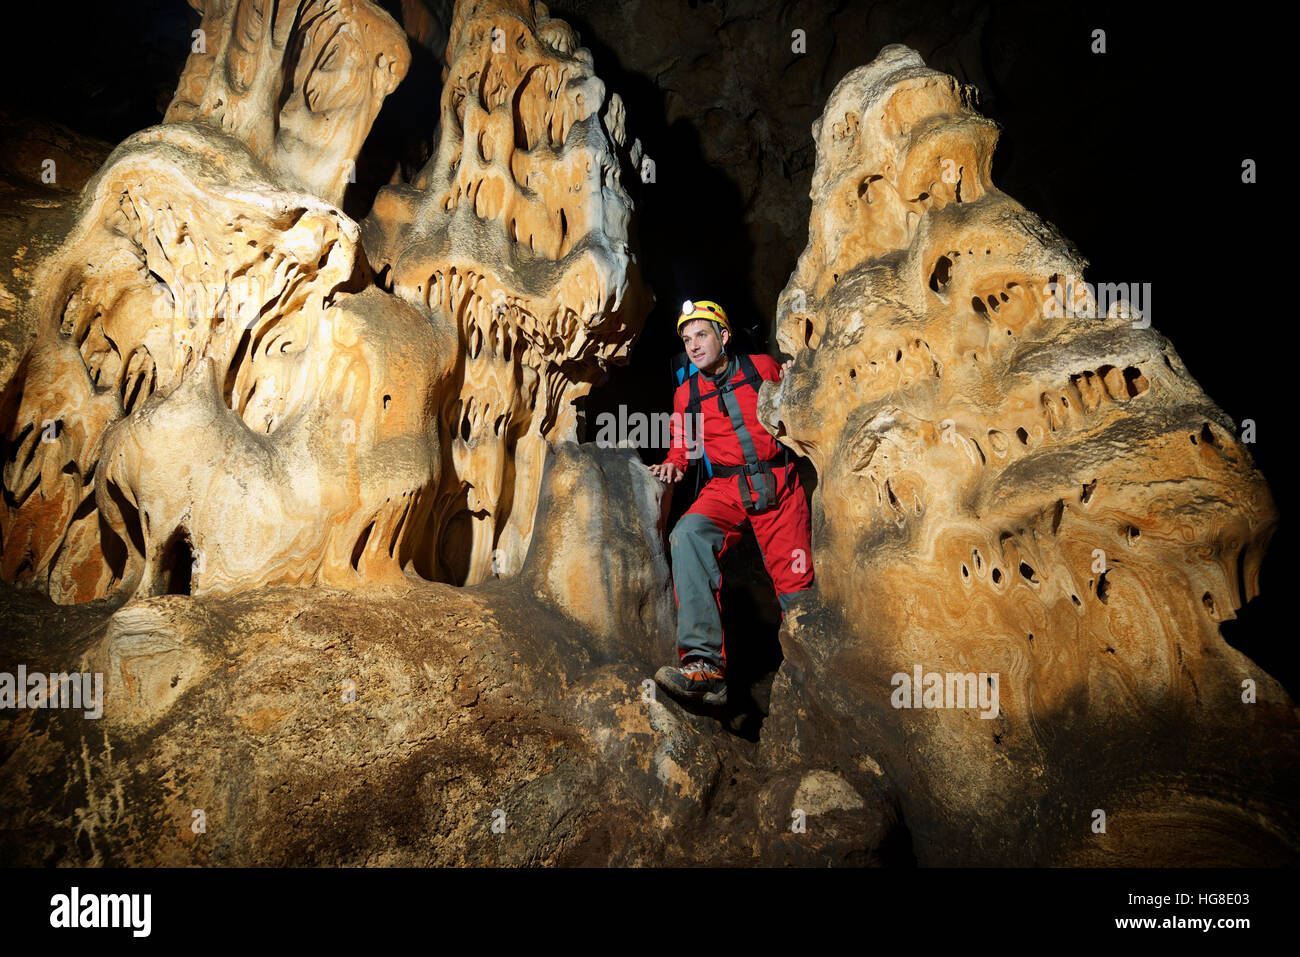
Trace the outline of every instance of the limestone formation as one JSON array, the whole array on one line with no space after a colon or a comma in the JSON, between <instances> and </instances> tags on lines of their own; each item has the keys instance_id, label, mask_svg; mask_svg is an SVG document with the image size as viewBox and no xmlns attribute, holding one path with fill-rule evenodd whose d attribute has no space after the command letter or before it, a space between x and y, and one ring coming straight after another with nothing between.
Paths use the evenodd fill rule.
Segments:
<instances>
[{"instance_id":1,"label":"limestone formation","mask_svg":"<svg viewBox=\"0 0 1300 957\"><path fill-rule=\"evenodd\" d=\"M1278 518L1271 496L1234 424L1191 379L1170 342L1151 325L1151 293L1098 311L1083 280L1084 262L1049 225L996 189L988 176L997 127L972 109L971 90L930 69L906 47L894 46L840 81L813 130L817 150L808 245L779 302L778 341L796 362L780 388L767 387L759 414L819 473L813 513L817 589L793 616L772 709L783 712L765 746L776 765L810 760L815 740L851 768L863 790L898 787L920 859L960 861L1085 855L1092 809L1159 805L1189 830L1175 844L1218 827L1242 829L1276 856L1286 845L1233 805L1277 768L1263 757L1231 784L1236 760L1206 742L1294 749L1296 725L1292 704L1278 682L1224 643L1217 625L1257 593L1261 559ZM950 710L925 710L940 699L901 694L920 672L971 674L970 701ZM1155 759L1143 737L1170 723L1185 728L1185 743ZM1121 857L1154 837L1127 832L1096 854ZM1177 776L1205 778L1172 797L1146 795ZM1125 741L1094 764L1086 742ZM1203 797L1204 818L1178 817ZM1243 703L1245 687L1256 688L1257 703Z\"/></svg>"},{"instance_id":2,"label":"limestone formation","mask_svg":"<svg viewBox=\"0 0 1300 957\"><path fill-rule=\"evenodd\" d=\"M416 187L384 195L372 224L380 283L358 245L360 227L338 209L347 164L405 60L382 13L367 3L266 7L250 2L204 9L208 50L192 56L165 123L126 140L87 186L65 241L42 265L32 306L40 332L8 391L4 576L79 605L55 617L39 595L5 586L0 659L105 675L103 720L26 707L7 730L0 768L0 831L41 838L0 844L5 863L647 863L683 860L669 824L700 820L735 748L718 728L647 698L640 679L671 652L672 612L662 526L666 494L632 452L577 444L582 421L574 402L630 348L645 302L629 267L627 198L618 185L623 110L591 74L591 57L540 4L462 4L453 23L440 152ZM87 761L52 792L44 767ZM418 579L486 577L476 590ZM457 188L442 162L465 169Z\"/></svg>"},{"instance_id":3,"label":"limestone formation","mask_svg":"<svg viewBox=\"0 0 1300 957\"><path fill-rule=\"evenodd\" d=\"M38 267L31 304L39 335L6 393L9 449L5 467L4 576L44 587L57 602L85 601L121 589L137 595L249 588L272 582L348 581L392 575L410 558L422 487L436 481L439 450L431 390L450 361L450 345L427 320L376 290L366 290L358 227L325 198L292 187L301 182L337 199L340 155L274 151L265 138L266 101L285 101L284 131L315 122L330 125L336 143L358 145L393 78L369 84L360 99L349 83L331 87L321 71L371 29L367 42L388 49L395 25L372 5L303 3L264 23L257 3L210 8L204 27L222 43L192 57L168 123L138 133L120 145L85 189L63 245ZM290 72L267 59L271 48L284 48ZM202 74L211 93L196 94ZM304 98L316 119L302 117Z\"/></svg>"},{"instance_id":4,"label":"limestone formation","mask_svg":"<svg viewBox=\"0 0 1300 957\"><path fill-rule=\"evenodd\" d=\"M410 17L411 35L448 37L436 151L412 183L387 186L361 223L341 211L359 149L410 60L400 30L371 0L195 0L203 29L164 121L123 141L89 180L61 230L32 243L1 302L12 347L0 418L0 865L850 864L1296 864L1297 712L1279 683L1222 641L1218 625L1254 596L1277 509L1237 427L1194 382L1152 319L1150 291L1089 292L1082 259L1051 226L996 189L989 174L998 128L974 110L972 91L897 45L842 79L813 130L817 158L807 247L778 303L778 345L796 361L782 383L763 386L759 415L814 466L814 587L791 604L780 635L784 654L755 742L657 697L650 674L673 655L672 599L664 547L667 494L632 451L583 443L582 398L631 352L649 303L633 252L632 204L620 181L629 141L622 100L607 93L573 30L533 0L460 0L451 19ZM8 701L16 664L32 673L104 675L102 715Z\"/></svg>"},{"instance_id":5,"label":"limestone formation","mask_svg":"<svg viewBox=\"0 0 1300 957\"><path fill-rule=\"evenodd\" d=\"M261 0L189 0L202 17L198 38L164 119L167 123L203 123L233 136L274 173L273 178L284 186L312 193L339 207L348 181L355 182L355 159L385 97L399 84L409 68L410 54L401 28L379 6L367 0L302 0L271 4Z\"/></svg>"},{"instance_id":6,"label":"limestone formation","mask_svg":"<svg viewBox=\"0 0 1300 957\"><path fill-rule=\"evenodd\" d=\"M63 603L113 594L229 592L272 584L391 582L408 573L457 581L517 571L528 544L548 443L578 439L576 399L630 348L641 313L618 309L628 288L627 201L600 113L605 91L570 29L529 4L463 5L454 24L441 149L425 178L445 186L449 156L470 199L460 206L434 189L419 209L385 198L382 228L411 241L392 269L396 296L380 288L360 248L360 227L338 208L356 155L382 102L404 73L410 57L397 24L367 0L308 0L282 5L214 2L201 6L203 42L191 56L164 123L125 140L88 185L63 243L38 267L28 308L39 334L6 391L2 572L6 579L35 584ZM512 228L528 230L529 246L502 232L507 212Z\"/></svg>"},{"instance_id":7,"label":"limestone formation","mask_svg":"<svg viewBox=\"0 0 1300 957\"><path fill-rule=\"evenodd\" d=\"M697 848L679 839L680 827L699 827L715 792L743 794L753 786L747 777L730 786L740 748L717 725L645 696L640 683L651 663L625 650L615 658L593 651L584 633L512 579L468 589L413 580L391 589L269 588L229 595L157 596L127 604L108 619L93 605L74 606L57 618L34 596L0 582L7 613L0 625L0 656L19 646L32 672L75 670L104 674L103 717L34 708L7 712L0 764L0 862L6 866L277 866L630 865L691 863ZM711 844L740 863L750 858L743 828Z\"/></svg>"},{"instance_id":8,"label":"limestone formation","mask_svg":"<svg viewBox=\"0 0 1300 957\"><path fill-rule=\"evenodd\" d=\"M565 22L548 16L545 4L510 0L458 3L450 30L437 151L412 185L383 189L366 224L366 250L388 287L406 302L456 323L462 347L454 374L460 389L446 392L442 410L451 452L434 509L441 579L473 584L492 574L513 573L520 567L530 541L546 449L557 442L580 439L579 399L604 378L609 364L625 361L648 306L638 285L627 232L631 203L620 184L620 160L613 144L625 142L623 105L592 72L592 57Z\"/></svg>"}]
</instances>

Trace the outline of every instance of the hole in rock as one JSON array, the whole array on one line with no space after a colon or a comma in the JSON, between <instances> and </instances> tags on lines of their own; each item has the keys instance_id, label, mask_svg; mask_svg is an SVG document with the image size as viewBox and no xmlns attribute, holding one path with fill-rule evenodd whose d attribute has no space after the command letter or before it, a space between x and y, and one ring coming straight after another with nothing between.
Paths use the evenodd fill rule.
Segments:
<instances>
[{"instance_id":1,"label":"hole in rock","mask_svg":"<svg viewBox=\"0 0 1300 957\"><path fill-rule=\"evenodd\" d=\"M391 395L384 395L382 401L384 410L388 410L391 400Z\"/></svg>"},{"instance_id":2,"label":"hole in rock","mask_svg":"<svg viewBox=\"0 0 1300 957\"><path fill-rule=\"evenodd\" d=\"M1081 606L1081 601L1076 594L1072 594L1071 599L1075 606Z\"/></svg>"},{"instance_id":3,"label":"hole in rock","mask_svg":"<svg viewBox=\"0 0 1300 957\"><path fill-rule=\"evenodd\" d=\"M883 178L878 173L867 177L861 181L857 189L857 194L859 198L865 198L869 205L872 201L869 195L870 184L874 181Z\"/></svg>"},{"instance_id":4,"label":"hole in rock","mask_svg":"<svg viewBox=\"0 0 1300 957\"><path fill-rule=\"evenodd\" d=\"M1081 503L1085 504L1089 502L1097 486L1097 480L1095 479L1090 482L1082 486L1082 490L1080 499Z\"/></svg>"},{"instance_id":5,"label":"hole in rock","mask_svg":"<svg viewBox=\"0 0 1300 957\"><path fill-rule=\"evenodd\" d=\"M372 520L365 528L354 546L351 557L351 564L354 570L359 570L359 563L374 527L374 523Z\"/></svg>"},{"instance_id":6,"label":"hole in rock","mask_svg":"<svg viewBox=\"0 0 1300 957\"><path fill-rule=\"evenodd\" d=\"M1211 593L1207 591L1204 594L1202 598L1202 602L1212 617L1215 616L1215 605Z\"/></svg>"},{"instance_id":7,"label":"hole in rock","mask_svg":"<svg viewBox=\"0 0 1300 957\"><path fill-rule=\"evenodd\" d=\"M1205 423L1202 428L1200 435L1201 440L1207 445L1214 447L1218 447L1218 441L1211 428L1209 423Z\"/></svg>"},{"instance_id":8,"label":"hole in rock","mask_svg":"<svg viewBox=\"0 0 1300 957\"><path fill-rule=\"evenodd\" d=\"M1123 369L1123 376L1126 390L1130 398L1140 395L1149 388L1149 383L1138 367L1130 366Z\"/></svg>"},{"instance_id":9,"label":"hole in rock","mask_svg":"<svg viewBox=\"0 0 1300 957\"><path fill-rule=\"evenodd\" d=\"M929 280L929 285L932 291L939 292L949 282L952 262L947 256L940 256L933 267Z\"/></svg>"},{"instance_id":10,"label":"hole in rock","mask_svg":"<svg viewBox=\"0 0 1300 957\"><path fill-rule=\"evenodd\" d=\"M995 567L991 573L991 577L994 584L1000 584L1002 579L1002 574L1000 568Z\"/></svg>"},{"instance_id":11,"label":"hole in rock","mask_svg":"<svg viewBox=\"0 0 1300 957\"><path fill-rule=\"evenodd\" d=\"M191 594L191 575L194 558L189 540L183 529L178 529L172 536L163 550L159 564L163 594L172 594L187 595Z\"/></svg>"},{"instance_id":12,"label":"hole in rock","mask_svg":"<svg viewBox=\"0 0 1300 957\"><path fill-rule=\"evenodd\" d=\"M961 574L964 579L968 579L970 574L969 570L966 564L962 562L961 566Z\"/></svg>"},{"instance_id":13,"label":"hole in rock","mask_svg":"<svg viewBox=\"0 0 1300 957\"><path fill-rule=\"evenodd\" d=\"M983 300L979 297L973 297L971 303L973 310L982 317L987 317L988 310Z\"/></svg>"},{"instance_id":14,"label":"hole in rock","mask_svg":"<svg viewBox=\"0 0 1300 957\"><path fill-rule=\"evenodd\" d=\"M1019 566L1020 574L1027 580L1033 583L1038 583L1038 580L1035 576L1035 570L1025 562L1022 561Z\"/></svg>"},{"instance_id":15,"label":"hole in rock","mask_svg":"<svg viewBox=\"0 0 1300 957\"><path fill-rule=\"evenodd\" d=\"M1016 428L1016 434L1022 444L1028 446L1028 432L1022 427Z\"/></svg>"},{"instance_id":16,"label":"hole in rock","mask_svg":"<svg viewBox=\"0 0 1300 957\"><path fill-rule=\"evenodd\" d=\"M1107 603L1108 599L1109 584L1107 580L1109 574L1109 570L1102 573L1096 583L1096 594L1099 600L1103 603Z\"/></svg>"}]
</instances>

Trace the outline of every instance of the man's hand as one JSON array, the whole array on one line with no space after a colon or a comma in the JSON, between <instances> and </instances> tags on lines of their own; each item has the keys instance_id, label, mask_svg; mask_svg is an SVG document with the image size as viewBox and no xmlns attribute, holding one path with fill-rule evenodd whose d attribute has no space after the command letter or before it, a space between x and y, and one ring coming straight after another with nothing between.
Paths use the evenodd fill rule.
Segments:
<instances>
[{"instance_id":1,"label":"man's hand","mask_svg":"<svg viewBox=\"0 0 1300 957\"><path fill-rule=\"evenodd\" d=\"M795 360L792 358L783 363L781 367L782 373L782 379L788 374L790 369L793 365Z\"/></svg>"},{"instance_id":2,"label":"man's hand","mask_svg":"<svg viewBox=\"0 0 1300 957\"><path fill-rule=\"evenodd\" d=\"M674 464L670 462L665 462L649 466L650 471L662 482L671 484L679 480L684 476L684 472Z\"/></svg>"}]
</instances>

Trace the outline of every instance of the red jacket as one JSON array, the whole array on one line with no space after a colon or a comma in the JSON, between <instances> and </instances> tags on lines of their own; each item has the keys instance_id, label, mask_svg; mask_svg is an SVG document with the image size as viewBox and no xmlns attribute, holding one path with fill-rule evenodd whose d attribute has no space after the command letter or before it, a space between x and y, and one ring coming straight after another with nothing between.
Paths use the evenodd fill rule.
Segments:
<instances>
[{"instance_id":1,"label":"red jacket","mask_svg":"<svg viewBox=\"0 0 1300 957\"><path fill-rule=\"evenodd\" d=\"M713 464L727 466L745 465L743 452L729 417L719 410L716 388L706 375L698 373L702 424L692 436L698 439L702 433L705 453ZM756 413L757 390L748 386L742 386L734 391L759 460L766 460L779 454L784 449L758 420ZM690 376L677 387L674 397L674 415L671 422L672 446L665 460L685 471L689 463L681 425L690 396ZM763 380L779 382L782 376L780 363L766 354L754 354L749 357ZM744 374L737 357L728 358L734 372L728 381L743 380Z\"/></svg>"}]
</instances>

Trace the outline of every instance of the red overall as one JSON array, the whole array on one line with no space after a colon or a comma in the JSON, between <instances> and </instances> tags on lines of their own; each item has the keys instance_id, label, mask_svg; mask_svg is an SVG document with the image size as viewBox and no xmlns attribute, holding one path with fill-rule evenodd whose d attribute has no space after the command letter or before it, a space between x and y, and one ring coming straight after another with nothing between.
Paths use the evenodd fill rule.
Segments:
<instances>
[{"instance_id":1,"label":"red overall","mask_svg":"<svg viewBox=\"0 0 1300 957\"><path fill-rule=\"evenodd\" d=\"M746 465L746 444L750 445L750 456L761 462L777 458L770 466L775 478L775 499L760 509L763 482L749 475L713 475L670 535L673 559L674 594L678 605L678 656L706 659L725 670L725 642L720 619L720 572L717 560L740 539L745 521L752 526L784 613L790 597L811 586L813 576L808 505L794 463L785 464L780 457L784 449L756 418L757 389L744 384L720 397L716 385L744 380L744 369L736 357L729 357L727 370L715 380L699 372L700 423L695 435L702 436L705 452L716 469ZM681 428L690 398L690 378L678 386L674 398L672 448L665 460L684 470L689 460ZM762 379L773 381L781 380L781 366L770 356L758 354L749 357ZM747 509L742 499L742 481L753 507Z\"/></svg>"}]
</instances>

